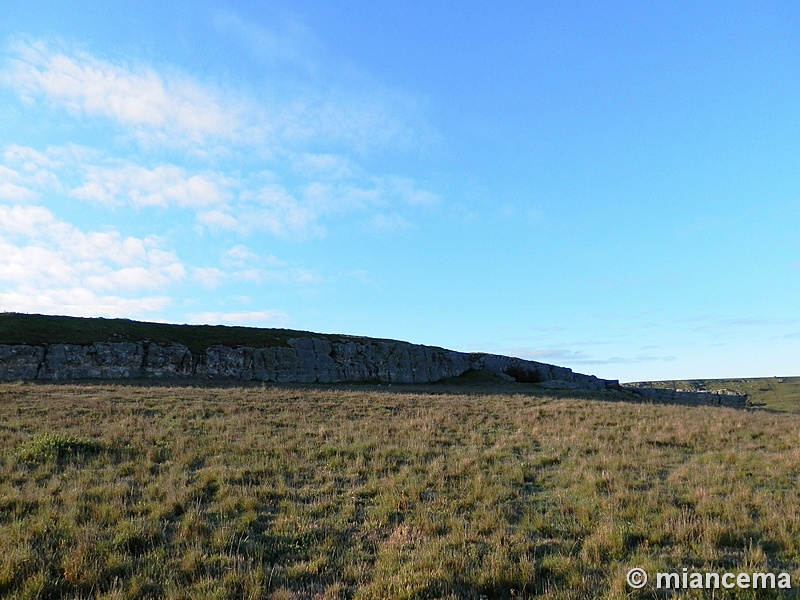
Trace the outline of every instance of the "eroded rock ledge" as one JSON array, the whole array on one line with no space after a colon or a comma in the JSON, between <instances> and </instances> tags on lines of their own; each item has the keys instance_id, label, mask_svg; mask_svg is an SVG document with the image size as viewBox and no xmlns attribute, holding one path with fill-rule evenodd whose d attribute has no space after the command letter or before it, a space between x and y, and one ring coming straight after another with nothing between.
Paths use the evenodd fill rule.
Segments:
<instances>
[{"instance_id":1,"label":"eroded rock ledge","mask_svg":"<svg viewBox=\"0 0 800 600\"><path fill-rule=\"evenodd\" d=\"M402 342L378 340L362 342L344 338L338 341L314 336L289 339L286 346L260 348L213 345L200 353L194 353L180 343L126 342L97 342L86 345L59 343L36 345L0 344L0 381L32 380L57 381L73 380L145 378L160 379L214 379L287 383L328 383L373 381L391 383L432 383L448 377L457 377L471 370L485 371L512 381L539 383L546 387L587 390L619 389L618 382L576 373L570 369L511 357L488 354L471 354Z\"/></svg>"}]
</instances>

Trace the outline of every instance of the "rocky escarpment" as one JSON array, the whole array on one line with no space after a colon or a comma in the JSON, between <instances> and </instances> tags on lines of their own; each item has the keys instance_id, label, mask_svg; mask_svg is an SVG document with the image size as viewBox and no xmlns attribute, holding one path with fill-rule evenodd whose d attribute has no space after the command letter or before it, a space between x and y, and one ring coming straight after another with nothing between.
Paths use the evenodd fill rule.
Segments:
<instances>
[{"instance_id":1,"label":"rocky escarpment","mask_svg":"<svg viewBox=\"0 0 800 600\"><path fill-rule=\"evenodd\" d=\"M664 402L694 405L702 404L740 408L747 406L748 395L735 390L723 389L710 390L684 389L675 389L654 387L646 384L625 384L623 389L649 400Z\"/></svg>"},{"instance_id":2,"label":"rocky escarpment","mask_svg":"<svg viewBox=\"0 0 800 600\"><path fill-rule=\"evenodd\" d=\"M288 383L329 383L374 381L392 383L429 383L461 375L471 370L485 371L511 381L540 383L543 387L588 390L618 389L618 382L576 373L570 369L511 357L487 354L471 354L396 341L339 339L309 336L289 339L285 345L272 347L224 346L216 344L196 354L180 343L114 341L85 344L56 343L35 345L17 344L0 344L0 381L30 380L60 381L65 380L146 378L161 379L179 378Z\"/></svg>"}]
</instances>

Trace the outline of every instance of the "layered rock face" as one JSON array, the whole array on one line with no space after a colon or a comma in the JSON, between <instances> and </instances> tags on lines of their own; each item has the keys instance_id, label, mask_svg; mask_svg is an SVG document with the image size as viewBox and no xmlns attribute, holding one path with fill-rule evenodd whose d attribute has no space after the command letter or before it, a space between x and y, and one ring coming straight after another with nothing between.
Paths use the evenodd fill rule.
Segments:
<instances>
[{"instance_id":1,"label":"layered rock face","mask_svg":"<svg viewBox=\"0 0 800 600\"><path fill-rule=\"evenodd\" d=\"M265 348L213 346L196 355L180 343L160 344L146 342L98 342L88 345L58 343L43 345L0 345L0 381L150 378L161 379L178 378L217 379L287 383L329 383L374 381L390 383L429 383L461 375L470 370L486 371L509 380L538 383L551 388L598 390L619 388L618 382L575 373L571 369L510 357L487 354L470 354L402 342L377 340L359 341L343 338L337 342L319 336L289 339L287 346Z\"/></svg>"}]
</instances>

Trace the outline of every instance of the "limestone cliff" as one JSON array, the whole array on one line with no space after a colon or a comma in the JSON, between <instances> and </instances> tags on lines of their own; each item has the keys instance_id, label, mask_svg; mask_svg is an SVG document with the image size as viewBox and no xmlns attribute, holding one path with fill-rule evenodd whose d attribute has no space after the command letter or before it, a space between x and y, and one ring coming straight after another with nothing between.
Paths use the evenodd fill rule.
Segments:
<instances>
[{"instance_id":1,"label":"limestone cliff","mask_svg":"<svg viewBox=\"0 0 800 600\"><path fill-rule=\"evenodd\" d=\"M288 383L328 383L373 381L391 383L432 383L445 378L459 376L470 370L486 371L509 380L539 383L546 387L589 390L618 389L618 382L575 373L570 369L511 357L487 354L471 354L396 341L312 335L288 339L285 345L266 347L212 345L198 353L179 343L158 343L147 341L106 341L87 344L56 343L30 344L0 344L0 381L30 380L58 381L63 380L149 378L215 379Z\"/></svg>"}]
</instances>

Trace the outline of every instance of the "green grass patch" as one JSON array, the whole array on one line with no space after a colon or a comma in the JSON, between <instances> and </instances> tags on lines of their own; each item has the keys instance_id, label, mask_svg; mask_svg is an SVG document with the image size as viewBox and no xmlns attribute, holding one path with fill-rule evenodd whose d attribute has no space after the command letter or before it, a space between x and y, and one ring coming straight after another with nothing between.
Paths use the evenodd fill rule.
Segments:
<instances>
[{"instance_id":1,"label":"green grass patch","mask_svg":"<svg viewBox=\"0 0 800 600\"><path fill-rule=\"evenodd\" d=\"M18 460L28 463L38 463L50 461L62 462L98 452L101 448L99 444L93 441L73 435L65 435L48 433L36 434L21 444L16 454Z\"/></svg>"}]
</instances>

